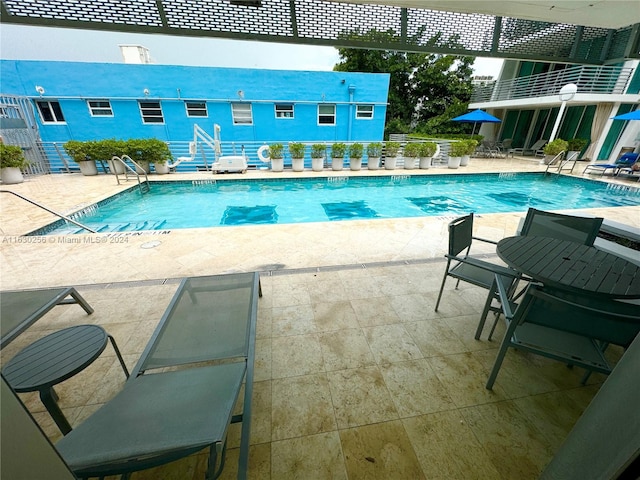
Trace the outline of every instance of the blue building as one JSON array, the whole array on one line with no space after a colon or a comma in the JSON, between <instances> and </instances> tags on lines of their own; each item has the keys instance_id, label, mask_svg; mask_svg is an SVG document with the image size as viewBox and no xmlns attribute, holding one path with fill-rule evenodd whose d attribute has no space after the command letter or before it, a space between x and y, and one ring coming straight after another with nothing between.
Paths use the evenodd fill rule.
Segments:
<instances>
[{"instance_id":1,"label":"blue building","mask_svg":"<svg viewBox=\"0 0 640 480\"><path fill-rule=\"evenodd\" d=\"M179 142L185 143L193 139L194 125L198 125L213 136L213 124L220 124L222 145L233 142L251 144L294 141L319 142L380 141L383 136L390 74L294 71L182 66L170 65L1 60L2 95L26 99L33 109L39 139L42 143L113 138L156 138L169 142L171 148Z\"/></svg>"}]
</instances>

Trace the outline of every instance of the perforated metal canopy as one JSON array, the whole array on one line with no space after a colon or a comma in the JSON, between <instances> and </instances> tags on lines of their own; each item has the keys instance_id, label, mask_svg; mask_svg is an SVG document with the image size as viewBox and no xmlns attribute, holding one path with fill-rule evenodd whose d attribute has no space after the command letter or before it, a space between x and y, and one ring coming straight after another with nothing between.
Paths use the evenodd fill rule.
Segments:
<instances>
[{"instance_id":1,"label":"perforated metal canopy","mask_svg":"<svg viewBox=\"0 0 640 480\"><path fill-rule=\"evenodd\" d=\"M2 0L1 22L17 24L191 36L203 36L290 43L457 54L490 57L527 59L594 64L609 63L627 58L640 58L637 45L640 35L638 24L615 29L605 28L612 22L603 22L604 26L586 26L549 22L555 15L539 1L527 2L540 4L540 19L531 19L534 9L525 10L529 19L503 17L499 5L505 2L484 2L483 11L494 12L481 14L438 10L443 2L388 0L389 4L332 2L321 0L211 0L203 1L181 0L137 0L128 2L117 0ZM635 21L638 16L633 2L628 2L628 21ZM374 29L392 34L383 38L362 35ZM448 2L453 10L458 3L469 11L473 2ZM405 6L418 3L425 6L434 3L434 9Z\"/></svg>"}]
</instances>

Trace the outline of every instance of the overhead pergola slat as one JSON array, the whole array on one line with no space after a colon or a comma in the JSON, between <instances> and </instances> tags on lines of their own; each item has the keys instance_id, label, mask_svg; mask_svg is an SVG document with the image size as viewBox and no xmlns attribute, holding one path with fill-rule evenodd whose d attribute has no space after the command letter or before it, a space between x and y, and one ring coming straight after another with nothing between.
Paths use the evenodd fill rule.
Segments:
<instances>
[{"instance_id":1,"label":"overhead pergola slat","mask_svg":"<svg viewBox=\"0 0 640 480\"><path fill-rule=\"evenodd\" d=\"M196 36L342 47L397 50L588 64L612 63L627 58L640 58L638 25L613 30L604 28L519 19L480 14L450 12L376 4L364 4L314 0L262 0L258 1L228 0L92 0L1 0L0 22L6 23L40 26L188 36ZM383 39L357 36L372 30L394 33Z\"/></svg>"}]
</instances>

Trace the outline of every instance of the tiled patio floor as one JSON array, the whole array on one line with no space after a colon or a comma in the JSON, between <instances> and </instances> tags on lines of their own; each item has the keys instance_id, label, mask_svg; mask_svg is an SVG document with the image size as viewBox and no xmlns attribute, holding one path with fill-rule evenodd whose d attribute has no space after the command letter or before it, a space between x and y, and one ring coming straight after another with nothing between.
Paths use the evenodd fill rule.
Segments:
<instances>
[{"instance_id":1,"label":"tiled patio floor","mask_svg":"<svg viewBox=\"0 0 640 480\"><path fill-rule=\"evenodd\" d=\"M472 339L486 292L462 283L458 291L449 280L438 314L433 310L444 267L447 218L429 218L207 229L133 236L124 244L46 242L20 243L13 237L47 222L41 212L2 197L2 246L2 290L73 284L96 310L90 317L77 306L58 306L1 352L4 362L21 348L51 331L81 323L102 324L117 340L129 367L133 367L177 287L179 277L259 269L264 296L259 301L257 353L249 475L255 479L513 479L537 478L605 377L593 374L587 387L580 386L581 370L518 352L509 352L492 393L484 387L503 330L501 325L494 341ZM61 406L73 426L80 423L121 388L125 380L110 346L94 364L57 388ZM112 178L105 176L89 179L74 175L35 178L11 188L64 213L118 191ZM133 474L132 479L202 479L207 456L199 454L163 467ZM486 215L477 218L476 234L496 239L513 234L522 213ZM54 443L61 436L35 393L20 396ZM640 207L589 210L611 219L640 227ZM235 478L240 428L233 426L224 478ZM476 171L515 168L513 161L476 162ZM532 170L540 167L520 160L517 168ZM154 239L162 243L155 248L140 248ZM491 249L483 251L497 261Z\"/></svg>"}]
</instances>

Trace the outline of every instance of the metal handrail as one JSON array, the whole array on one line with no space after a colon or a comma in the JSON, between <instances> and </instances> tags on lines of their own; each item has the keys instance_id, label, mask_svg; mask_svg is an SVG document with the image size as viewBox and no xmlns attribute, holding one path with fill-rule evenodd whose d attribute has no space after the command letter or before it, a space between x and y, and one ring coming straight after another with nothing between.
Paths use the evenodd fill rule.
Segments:
<instances>
[{"instance_id":1,"label":"metal handrail","mask_svg":"<svg viewBox=\"0 0 640 480\"><path fill-rule=\"evenodd\" d=\"M6 190L0 190L1 193L9 193L14 195L50 213L55 215L64 220L72 223L79 227L88 231L91 233L98 233L98 232L66 216L56 212L44 206L21 195L15 192Z\"/></svg>"},{"instance_id":2,"label":"metal handrail","mask_svg":"<svg viewBox=\"0 0 640 480\"><path fill-rule=\"evenodd\" d=\"M144 192L140 178L140 175L136 169L129 166L124 160L125 158L129 160L138 169L144 172L145 181L146 185L146 191L149 192L150 188L147 173L143 168L127 155L125 154L121 158L117 156L113 156L111 160L114 165L117 161L124 166L125 170L125 179L128 180L129 178L129 172L135 175L137 179L139 188L141 193L145 193ZM116 177L118 185L120 185L120 179L118 174L115 168L113 173Z\"/></svg>"},{"instance_id":3,"label":"metal handrail","mask_svg":"<svg viewBox=\"0 0 640 480\"><path fill-rule=\"evenodd\" d=\"M557 170L555 173L559 175L562 171L564 166L570 162L574 162L570 169L570 173L572 173L578 159L579 153L575 153L571 156L567 155L565 159L561 158L565 155L565 152L561 152L555 156L547 166L545 170L545 174L549 173L550 170L553 166L554 170L557 166ZM556 166L556 161L558 162Z\"/></svg>"},{"instance_id":4,"label":"metal handrail","mask_svg":"<svg viewBox=\"0 0 640 480\"><path fill-rule=\"evenodd\" d=\"M634 71L633 67L603 66L576 66L561 70L494 82L494 85L479 85L472 94L471 102L497 101L546 96L557 96L560 89L569 82L577 85L579 93L606 94L624 94L628 86Z\"/></svg>"}]
</instances>

